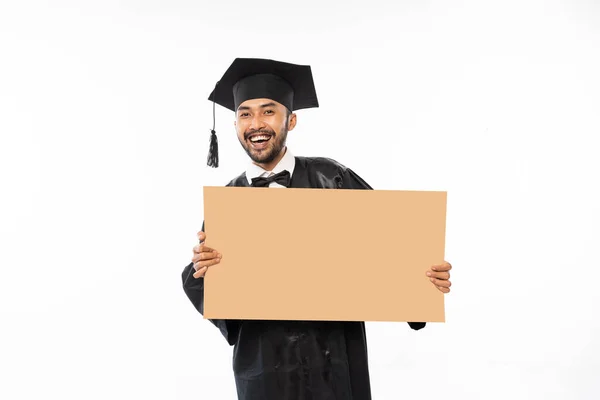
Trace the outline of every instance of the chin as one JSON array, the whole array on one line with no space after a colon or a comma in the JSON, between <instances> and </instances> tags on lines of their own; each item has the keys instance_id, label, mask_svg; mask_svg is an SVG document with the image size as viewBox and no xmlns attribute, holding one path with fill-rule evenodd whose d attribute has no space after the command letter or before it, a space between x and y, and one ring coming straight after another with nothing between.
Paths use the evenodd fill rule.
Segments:
<instances>
[{"instance_id":1,"label":"chin","mask_svg":"<svg viewBox=\"0 0 600 400\"><path fill-rule=\"evenodd\" d=\"M260 150L255 150L251 148L248 148L249 152L253 157L263 159L274 157L274 153L275 153L273 148L271 148Z\"/></svg>"},{"instance_id":2,"label":"chin","mask_svg":"<svg viewBox=\"0 0 600 400\"><path fill-rule=\"evenodd\" d=\"M261 157L253 156L252 158L255 162L263 164L273 161L274 157Z\"/></svg>"},{"instance_id":3,"label":"chin","mask_svg":"<svg viewBox=\"0 0 600 400\"><path fill-rule=\"evenodd\" d=\"M253 162L262 164L269 163L276 159L279 154L284 147L279 148L272 146L268 148L261 150L253 150L251 146L246 147L244 146L247 153Z\"/></svg>"}]
</instances>

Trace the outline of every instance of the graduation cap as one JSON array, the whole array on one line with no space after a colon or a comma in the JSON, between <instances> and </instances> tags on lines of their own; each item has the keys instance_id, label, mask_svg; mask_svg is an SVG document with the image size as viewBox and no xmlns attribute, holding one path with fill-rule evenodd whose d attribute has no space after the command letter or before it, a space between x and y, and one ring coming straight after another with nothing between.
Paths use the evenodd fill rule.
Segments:
<instances>
[{"instance_id":1,"label":"graduation cap","mask_svg":"<svg viewBox=\"0 0 600 400\"><path fill-rule=\"evenodd\" d=\"M230 110L235 112L240 104L250 99L267 98L275 101L283 105L291 112L301 109L319 107L312 74L311 67L307 65L299 65L266 59L248 58L236 58L218 82L207 100L213 101L213 126L207 163L210 167L218 167L218 147L214 121L215 104L218 104Z\"/></svg>"}]
</instances>

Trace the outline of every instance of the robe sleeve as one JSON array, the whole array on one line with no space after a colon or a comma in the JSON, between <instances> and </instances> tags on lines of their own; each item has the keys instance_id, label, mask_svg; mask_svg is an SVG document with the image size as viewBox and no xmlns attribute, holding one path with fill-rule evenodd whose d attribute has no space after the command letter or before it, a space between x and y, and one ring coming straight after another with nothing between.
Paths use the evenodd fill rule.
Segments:
<instances>
[{"instance_id":1,"label":"robe sleeve","mask_svg":"<svg viewBox=\"0 0 600 400\"><path fill-rule=\"evenodd\" d=\"M341 175L338 186L343 189L356 189L373 190L373 188L357 174L348 167ZM414 330L420 330L426 326L426 322L408 322L409 327Z\"/></svg>"},{"instance_id":2,"label":"robe sleeve","mask_svg":"<svg viewBox=\"0 0 600 400\"><path fill-rule=\"evenodd\" d=\"M192 262L183 269L182 278L183 289L189 299L196 310L202 315L204 314L204 278L197 278L193 277L195 270ZM210 322L218 328L227 341L229 345L233 346L236 342L240 327L241 321L233 320L209 319ZM204 232L204 222L201 230Z\"/></svg>"},{"instance_id":3,"label":"robe sleeve","mask_svg":"<svg viewBox=\"0 0 600 400\"><path fill-rule=\"evenodd\" d=\"M341 174L341 179L338 180L338 187L342 189L355 189L374 190L371 186L357 174L352 170L350 168L346 168Z\"/></svg>"}]
</instances>

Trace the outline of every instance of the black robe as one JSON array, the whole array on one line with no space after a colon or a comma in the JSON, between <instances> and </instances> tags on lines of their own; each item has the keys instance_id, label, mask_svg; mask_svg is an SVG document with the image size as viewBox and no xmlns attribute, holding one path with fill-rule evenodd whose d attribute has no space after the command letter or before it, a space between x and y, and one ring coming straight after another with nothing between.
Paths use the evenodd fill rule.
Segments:
<instances>
[{"instance_id":1,"label":"black robe","mask_svg":"<svg viewBox=\"0 0 600 400\"><path fill-rule=\"evenodd\" d=\"M370 400L371 396L365 328L364 322L279 321L241 320L210 320L221 332L233 350L233 370L239 400ZM373 190L370 186L350 169L331 159L302 157L297 157L290 187L297 188L354 189ZM184 268L182 275L184 291L198 312L203 314L203 278L196 279L192 276L195 271L191 263ZM226 186L249 187L247 176L243 173ZM409 322L409 326L416 330L424 327L425 323ZM357 287L357 295L361 294Z\"/></svg>"}]
</instances>

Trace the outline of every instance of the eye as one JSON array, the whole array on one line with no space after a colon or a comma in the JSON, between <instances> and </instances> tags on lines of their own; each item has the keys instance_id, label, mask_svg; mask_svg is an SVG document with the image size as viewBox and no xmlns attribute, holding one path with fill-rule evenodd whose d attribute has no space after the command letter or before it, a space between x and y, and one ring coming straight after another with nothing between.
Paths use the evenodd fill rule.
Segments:
<instances>
[{"instance_id":1,"label":"eye","mask_svg":"<svg viewBox=\"0 0 600 400\"><path fill-rule=\"evenodd\" d=\"M272 114L275 112L272 110L266 110L265 113L268 114Z\"/></svg>"},{"instance_id":2,"label":"eye","mask_svg":"<svg viewBox=\"0 0 600 400\"><path fill-rule=\"evenodd\" d=\"M249 115L249 113L245 112L243 113L242 114L241 112L240 117L245 117Z\"/></svg>"}]
</instances>

